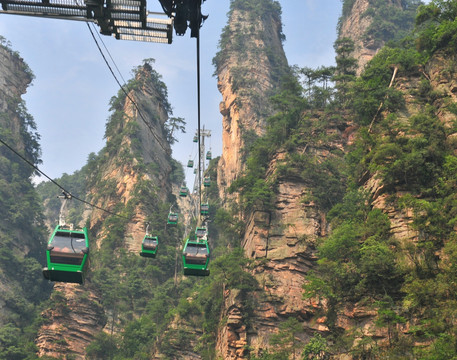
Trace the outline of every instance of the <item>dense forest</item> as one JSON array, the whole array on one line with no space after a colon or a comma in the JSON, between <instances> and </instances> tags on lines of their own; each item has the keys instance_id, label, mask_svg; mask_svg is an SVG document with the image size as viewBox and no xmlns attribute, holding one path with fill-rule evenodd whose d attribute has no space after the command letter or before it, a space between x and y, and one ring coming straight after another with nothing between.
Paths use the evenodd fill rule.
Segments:
<instances>
[{"instance_id":1,"label":"dense forest","mask_svg":"<svg viewBox=\"0 0 457 360\"><path fill-rule=\"evenodd\" d=\"M303 275L302 303L314 303L312 312L276 319L263 349L247 342L238 358L255 360L318 359L382 359L457 359L456 317L457 207L456 190L457 76L457 0L432 0L428 5L416 0L387 1L369 0L370 8L360 17L372 19L363 36L364 41L383 46L357 77L358 60L353 57L354 39L342 36L335 41L336 66L311 68L304 65L287 67L274 54L265 49L280 87L267 94L268 107L262 105L266 95L254 93L253 82L245 66L234 66L232 89L245 97L253 96L253 111L266 122L263 135L244 128L242 133L244 170L227 188L228 200L220 197L218 159L212 159L206 172L212 183L202 191L210 206L209 234L212 258L209 277L182 276L181 245L197 225L197 218L174 227L166 226L170 208L180 208L177 190L184 182L184 167L169 155L174 132L183 128L184 120L173 117L166 86L149 59L135 69L126 88L166 145L148 153L145 126L131 110L126 92L120 91L110 101L110 115L106 123L106 146L97 154L91 153L84 168L54 180L78 197L109 210L109 214L73 200L67 221L87 227L95 245L91 250L91 265L87 280L76 301L97 309L99 329L84 350L86 359L221 359L221 330L230 322L228 298L240 303L240 319L248 334L256 333L259 299L267 298L268 284L259 276L272 257L251 257L242 246L252 219L260 212L277 216L279 187L289 180L304 185L300 203L318 210L324 226L311 246L314 259L308 272ZM0 231L0 283L9 283L0 299L10 312L1 312L0 359L38 359L37 337L42 326L54 322L51 312L64 318L72 313L65 287L53 286L41 277L48 226L56 224L60 206L59 191L51 181L32 187L33 168L2 145L0 149L1 212ZM22 143L21 153L31 164L40 165L39 137L35 124L20 98L8 97L0 115L0 139L9 144ZM220 50L213 60L216 69L221 69L235 48L241 62L244 52L256 52L248 37L263 35L253 27L251 36L233 35L228 24L221 35ZM245 11L255 18L269 16L280 22L280 4L273 0L232 0L229 14ZM160 254L153 260L140 257L134 239L126 238L134 225L143 232L146 221L160 240ZM348 307L364 313L363 321L342 323ZM339 27L351 14L357 0L344 0ZM120 185L116 172L131 174L132 183ZM78 359L78 355L63 349L61 359ZM62 337L55 346L66 349L68 339ZM34 76L24 63L27 85ZM4 38L1 47L16 57ZM305 325L321 322L322 329ZM44 354L41 359L56 359Z\"/></svg>"}]
</instances>

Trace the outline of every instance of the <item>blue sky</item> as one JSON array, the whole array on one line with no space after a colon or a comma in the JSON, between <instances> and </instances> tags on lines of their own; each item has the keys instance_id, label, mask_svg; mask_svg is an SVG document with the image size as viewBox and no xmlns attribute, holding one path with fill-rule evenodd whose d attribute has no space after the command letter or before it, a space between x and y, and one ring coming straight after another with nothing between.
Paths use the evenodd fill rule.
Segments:
<instances>
[{"instance_id":1,"label":"blue sky","mask_svg":"<svg viewBox=\"0 0 457 360\"><path fill-rule=\"evenodd\" d=\"M103 137L106 120L109 115L109 99L118 93L118 86L100 55L85 23L70 21L46 19L0 14L0 34L11 42L13 50L18 51L35 74L36 78L24 97L29 112L34 118L41 136L42 156L43 163L39 167L52 178L59 177L64 173L71 174L85 164L89 153L99 151L104 145ZM197 123L196 73L196 43L187 33L184 37L174 36L173 45L144 43L116 40L111 37L101 36L123 76L127 81L131 76L131 69L141 64L143 59L152 58L156 60L154 66L167 86L169 101L173 108L174 116L186 118L188 132L179 136L179 142L173 147L173 156L183 164L187 161ZM281 0L283 29L286 36L285 50L290 65L315 67L334 64L333 43L336 37L336 24L341 11L341 0ZM202 123L212 131L211 145L213 156L220 155L222 147L221 140L221 125L222 117L219 112L220 94L217 89L217 79L213 75L212 59L216 52L221 30L226 24L230 0L208 0L203 4L202 13L210 14L201 31L201 45ZM160 11L159 1L148 0L149 11Z\"/></svg>"}]
</instances>

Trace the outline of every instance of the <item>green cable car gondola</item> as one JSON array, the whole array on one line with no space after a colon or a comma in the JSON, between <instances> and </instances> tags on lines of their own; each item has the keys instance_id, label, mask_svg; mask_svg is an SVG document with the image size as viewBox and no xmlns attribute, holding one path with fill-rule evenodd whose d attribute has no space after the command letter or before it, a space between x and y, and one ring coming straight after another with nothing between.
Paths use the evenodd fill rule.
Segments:
<instances>
[{"instance_id":1,"label":"green cable car gondola","mask_svg":"<svg viewBox=\"0 0 457 360\"><path fill-rule=\"evenodd\" d=\"M170 225L177 225L178 221L178 213L172 213L170 212L168 216L167 224Z\"/></svg>"},{"instance_id":2,"label":"green cable car gondola","mask_svg":"<svg viewBox=\"0 0 457 360\"><path fill-rule=\"evenodd\" d=\"M196 143L198 143L198 137L196 134L193 138L193 142Z\"/></svg>"},{"instance_id":3,"label":"green cable car gondola","mask_svg":"<svg viewBox=\"0 0 457 360\"><path fill-rule=\"evenodd\" d=\"M209 215L209 204L205 203L206 204L201 204L201 206L200 211L201 215Z\"/></svg>"},{"instance_id":4,"label":"green cable car gondola","mask_svg":"<svg viewBox=\"0 0 457 360\"><path fill-rule=\"evenodd\" d=\"M203 185L204 183L204 187L210 187L211 183L211 181L210 177L205 177L204 180Z\"/></svg>"},{"instance_id":5,"label":"green cable car gondola","mask_svg":"<svg viewBox=\"0 0 457 360\"><path fill-rule=\"evenodd\" d=\"M185 186L181 186L179 194L179 196L183 197L187 197L187 196L189 192L188 188Z\"/></svg>"},{"instance_id":6,"label":"green cable car gondola","mask_svg":"<svg viewBox=\"0 0 457 360\"><path fill-rule=\"evenodd\" d=\"M188 160L188 162L187 167L192 168L194 165L194 161L192 160Z\"/></svg>"},{"instance_id":7,"label":"green cable car gondola","mask_svg":"<svg viewBox=\"0 0 457 360\"><path fill-rule=\"evenodd\" d=\"M211 151L207 151L206 156L206 160L211 160L212 158L212 156Z\"/></svg>"},{"instance_id":8,"label":"green cable car gondola","mask_svg":"<svg viewBox=\"0 0 457 360\"><path fill-rule=\"evenodd\" d=\"M207 241L207 228L205 227L197 227L195 233L196 238L199 239L205 238Z\"/></svg>"},{"instance_id":9,"label":"green cable car gondola","mask_svg":"<svg viewBox=\"0 0 457 360\"><path fill-rule=\"evenodd\" d=\"M208 276L210 272L208 268L210 256L210 252L207 240L198 239L192 240L190 238L186 240L183 252L183 261L184 275Z\"/></svg>"},{"instance_id":10,"label":"green cable car gondola","mask_svg":"<svg viewBox=\"0 0 457 360\"><path fill-rule=\"evenodd\" d=\"M47 260L47 266L43 270L43 276L47 279L51 281L75 283L83 284L89 263L89 242L87 228L79 230L74 230L68 226L62 225L58 225L51 236L47 246L46 256Z\"/></svg>"},{"instance_id":11,"label":"green cable car gondola","mask_svg":"<svg viewBox=\"0 0 457 360\"><path fill-rule=\"evenodd\" d=\"M140 255L144 257L148 257L155 258L158 249L159 241L157 236L151 236L146 234L143 239L142 244Z\"/></svg>"}]
</instances>

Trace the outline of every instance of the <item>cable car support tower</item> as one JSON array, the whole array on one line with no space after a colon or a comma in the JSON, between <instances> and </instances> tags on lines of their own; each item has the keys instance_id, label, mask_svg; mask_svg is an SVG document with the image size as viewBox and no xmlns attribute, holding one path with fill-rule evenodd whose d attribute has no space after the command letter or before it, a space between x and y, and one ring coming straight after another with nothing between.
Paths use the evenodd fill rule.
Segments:
<instances>
[{"instance_id":1,"label":"cable car support tower","mask_svg":"<svg viewBox=\"0 0 457 360\"><path fill-rule=\"evenodd\" d=\"M202 180L206 170L205 165L205 138L211 138L211 130L208 130L203 127L200 131L199 148L199 166L197 167L197 171L194 182L194 192L198 193L199 202L198 200L199 206L201 203L201 196ZM197 218L200 211L199 207L200 206L196 207L197 212ZM198 130L196 133L198 134Z\"/></svg>"}]
</instances>

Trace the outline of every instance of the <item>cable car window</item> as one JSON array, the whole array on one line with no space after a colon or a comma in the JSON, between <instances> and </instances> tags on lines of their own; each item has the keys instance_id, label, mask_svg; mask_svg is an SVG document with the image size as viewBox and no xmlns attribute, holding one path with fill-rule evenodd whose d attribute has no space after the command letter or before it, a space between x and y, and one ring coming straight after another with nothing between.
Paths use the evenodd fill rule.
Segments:
<instances>
[{"instance_id":1,"label":"cable car window","mask_svg":"<svg viewBox=\"0 0 457 360\"><path fill-rule=\"evenodd\" d=\"M155 250L157 246L158 242L156 239L148 239L148 238L143 240L143 247L144 249Z\"/></svg>"},{"instance_id":2,"label":"cable car window","mask_svg":"<svg viewBox=\"0 0 457 360\"><path fill-rule=\"evenodd\" d=\"M84 251L86 247L85 237L83 233L57 232L53 238L50 244L51 247L50 252L50 258L51 262L56 263L68 264L75 265L81 265L84 255Z\"/></svg>"},{"instance_id":3,"label":"cable car window","mask_svg":"<svg viewBox=\"0 0 457 360\"><path fill-rule=\"evenodd\" d=\"M206 234L206 229L204 228L197 228L196 232L196 236L200 238L205 236Z\"/></svg>"},{"instance_id":4,"label":"cable car window","mask_svg":"<svg viewBox=\"0 0 457 360\"><path fill-rule=\"evenodd\" d=\"M205 264L207 259L208 251L205 244L188 244L185 250L185 254L184 255L186 258L186 262L189 264Z\"/></svg>"}]
</instances>

